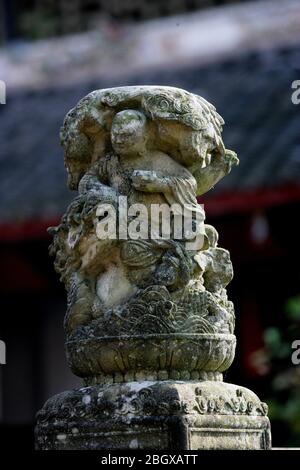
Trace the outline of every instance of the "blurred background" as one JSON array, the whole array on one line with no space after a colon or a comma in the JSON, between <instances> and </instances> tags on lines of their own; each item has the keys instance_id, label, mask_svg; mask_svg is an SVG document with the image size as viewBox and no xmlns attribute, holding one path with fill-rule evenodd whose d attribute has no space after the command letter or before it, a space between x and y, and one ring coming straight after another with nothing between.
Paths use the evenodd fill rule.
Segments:
<instances>
[{"instance_id":1,"label":"blurred background","mask_svg":"<svg viewBox=\"0 0 300 470\"><path fill-rule=\"evenodd\" d=\"M66 306L66 295L48 255L49 236L45 228L57 223L74 195L67 188L62 149L59 144L59 129L65 115L84 95L97 88L137 84L157 84L181 87L201 95L213 103L225 120L224 139L226 147L238 151L240 166L200 200L205 206L208 223L215 225L220 234L220 246L230 249L235 275L228 292L236 307L237 355L224 380L252 388L269 405L274 447L300 446L300 367L292 363L292 342L300 337L300 257L298 223L300 212L300 105L292 103L292 82L300 79L300 4L298 0L227 1L223 0L71 0L34 0L28 1L0 0L0 79L6 83L6 104L0 104L0 217L1 289L0 339L5 341L7 349L7 365L0 365L0 428L2 432L1 447L13 440L15 449L32 447L35 413L51 395L77 386L81 383L67 368L64 351L64 336L62 324Z\"/></svg>"}]
</instances>

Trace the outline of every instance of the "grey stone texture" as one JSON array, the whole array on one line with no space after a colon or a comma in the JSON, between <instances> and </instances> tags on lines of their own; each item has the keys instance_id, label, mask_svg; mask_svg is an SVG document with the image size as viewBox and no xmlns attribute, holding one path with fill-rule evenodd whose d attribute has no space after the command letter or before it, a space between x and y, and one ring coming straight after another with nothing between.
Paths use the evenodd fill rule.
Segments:
<instances>
[{"instance_id":1,"label":"grey stone texture","mask_svg":"<svg viewBox=\"0 0 300 470\"><path fill-rule=\"evenodd\" d=\"M226 287L234 275L228 251L218 246L218 234L214 227L205 223L205 211L195 198L208 191L239 162L235 152L225 148L221 135L224 122L213 106L201 97L175 87L137 86L98 90L86 96L67 114L61 132L70 189L77 190L78 194L68 208L59 226L49 229L54 238L49 252L55 256L55 267L66 287L69 299L65 320L67 358L72 371L83 379L85 388L63 393L50 399L38 414L36 440L38 449L121 449L132 448L155 449L270 449L270 429L266 407L250 390L223 382L223 374L233 362L236 343L234 333L235 314L233 305L227 296ZM151 212L154 204L176 208L172 221L178 216L178 207L191 217L193 233L178 235L173 227L168 237L158 237L163 227L163 218L155 225L151 217L144 239L120 236L121 219L117 219L115 237L107 238L99 235L99 224L112 221L112 214L99 212L104 203L121 215L120 196L127 199L128 207L138 203ZM135 220L128 211L127 229Z\"/></svg>"}]
</instances>

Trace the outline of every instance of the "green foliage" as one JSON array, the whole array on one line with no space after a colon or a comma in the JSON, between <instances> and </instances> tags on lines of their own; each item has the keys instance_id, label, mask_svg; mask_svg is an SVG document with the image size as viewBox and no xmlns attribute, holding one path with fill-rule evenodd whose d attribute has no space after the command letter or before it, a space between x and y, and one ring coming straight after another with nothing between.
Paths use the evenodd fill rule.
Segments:
<instances>
[{"instance_id":1,"label":"green foliage","mask_svg":"<svg viewBox=\"0 0 300 470\"><path fill-rule=\"evenodd\" d=\"M300 338L300 295L287 299L284 310L286 325L282 330L274 326L268 328L265 332L265 343L273 377L271 385L271 392L272 396L267 400L269 407L269 415L271 420L281 423L289 430L289 433L283 433L281 438L286 440L281 445L294 446L300 446L300 367L292 363L291 357L293 352L292 345L293 341Z\"/></svg>"}]
</instances>

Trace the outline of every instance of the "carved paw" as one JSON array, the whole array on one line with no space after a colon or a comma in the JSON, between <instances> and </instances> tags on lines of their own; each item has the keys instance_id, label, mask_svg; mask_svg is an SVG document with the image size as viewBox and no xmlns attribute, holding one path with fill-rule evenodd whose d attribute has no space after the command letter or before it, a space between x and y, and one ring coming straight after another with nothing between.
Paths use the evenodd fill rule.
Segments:
<instances>
[{"instance_id":1,"label":"carved paw","mask_svg":"<svg viewBox=\"0 0 300 470\"><path fill-rule=\"evenodd\" d=\"M227 173L229 173L230 172L232 167L237 165L239 164L239 160L237 156L236 152L226 149L225 154L225 159L227 167Z\"/></svg>"},{"instance_id":2,"label":"carved paw","mask_svg":"<svg viewBox=\"0 0 300 470\"><path fill-rule=\"evenodd\" d=\"M132 183L135 188L136 189L140 191L150 192L156 190L159 183L159 179L156 173L152 171L141 171L137 170L133 172L131 179L132 179Z\"/></svg>"}]
</instances>

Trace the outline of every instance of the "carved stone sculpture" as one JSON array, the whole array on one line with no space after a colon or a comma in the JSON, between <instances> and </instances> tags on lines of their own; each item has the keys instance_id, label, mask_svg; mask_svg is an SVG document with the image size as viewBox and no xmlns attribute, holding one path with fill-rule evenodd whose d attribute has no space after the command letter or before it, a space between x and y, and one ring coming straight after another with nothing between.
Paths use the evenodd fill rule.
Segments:
<instances>
[{"instance_id":1,"label":"carved stone sculpture","mask_svg":"<svg viewBox=\"0 0 300 470\"><path fill-rule=\"evenodd\" d=\"M65 213L59 226L49 229L54 238L49 252L55 256L55 267L66 287L68 303L64 324L68 362L73 372L84 380L83 388L58 395L48 400L38 415L36 434L37 447L41 449L119 449L132 448L165 449L169 448L194 449L232 448L265 449L270 447L270 429L266 405L260 402L254 393L242 387L224 383L222 374L232 363L235 351L234 308L226 293L226 287L234 275L228 251L218 246L218 234L214 227L205 223L205 212L196 198L209 190L239 162L236 153L225 148L221 135L224 122L212 105L202 98L177 88L156 86L134 86L94 91L81 100L66 116L61 132L70 189L78 190L78 194Z\"/></svg>"}]
</instances>

